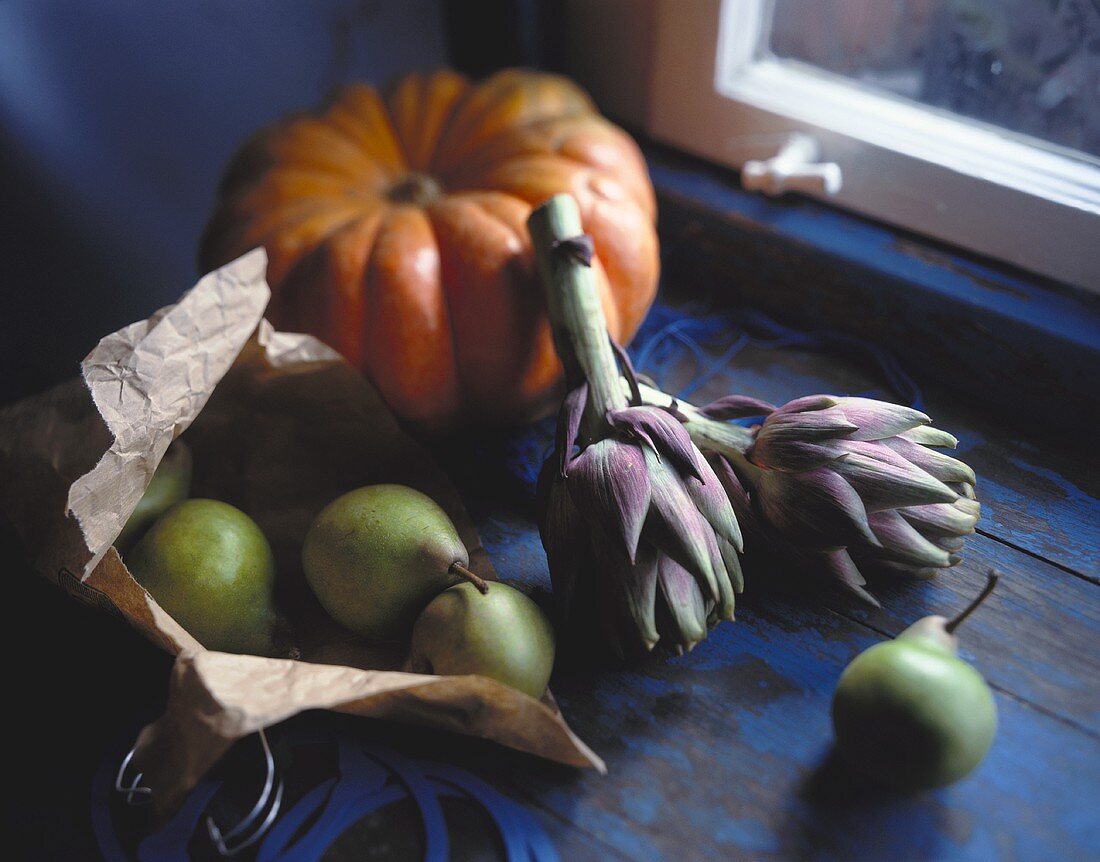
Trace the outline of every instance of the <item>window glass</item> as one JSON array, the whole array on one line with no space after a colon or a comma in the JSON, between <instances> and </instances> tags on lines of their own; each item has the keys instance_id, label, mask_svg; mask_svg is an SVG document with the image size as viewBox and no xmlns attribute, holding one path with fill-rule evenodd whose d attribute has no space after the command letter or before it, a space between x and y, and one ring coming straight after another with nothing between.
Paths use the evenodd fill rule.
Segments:
<instances>
[{"instance_id":1,"label":"window glass","mask_svg":"<svg viewBox=\"0 0 1100 862\"><path fill-rule=\"evenodd\" d=\"M813 0L774 0L774 13L769 48L776 57L804 62L871 87L1100 158L1100 3L1095 0Z\"/></svg>"}]
</instances>

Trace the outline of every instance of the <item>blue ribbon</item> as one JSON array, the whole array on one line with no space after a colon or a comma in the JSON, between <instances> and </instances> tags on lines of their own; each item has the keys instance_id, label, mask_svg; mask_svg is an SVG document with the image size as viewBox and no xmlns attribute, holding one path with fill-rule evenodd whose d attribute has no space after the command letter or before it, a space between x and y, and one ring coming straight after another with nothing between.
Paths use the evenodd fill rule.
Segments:
<instances>
[{"instance_id":1,"label":"blue ribbon","mask_svg":"<svg viewBox=\"0 0 1100 862\"><path fill-rule=\"evenodd\" d=\"M465 799L483 808L499 833L508 862L559 862L559 855L539 822L528 811L468 771L449 764L410 758L380 744L337 740L338 774L310 789L289 808L282 811L257 848L256 862L277 862L284 859L317 860L351 826L366 815L403 800L411 800L419 814L424 838L424 862L446 862L450 857L449 837L441 803L445 799ZM208 776L193 790L171 820L139 843L136 859L143 861L187 862L187 847L196 830L205 830L205 815L222 782ZM114 771L108 756L93 781L92 820L99 847L109 862L125 862L130 859L117 835L110 810ZM314 735L290 737L291 744L334 741Z\"/></svg>"}]
</instances>

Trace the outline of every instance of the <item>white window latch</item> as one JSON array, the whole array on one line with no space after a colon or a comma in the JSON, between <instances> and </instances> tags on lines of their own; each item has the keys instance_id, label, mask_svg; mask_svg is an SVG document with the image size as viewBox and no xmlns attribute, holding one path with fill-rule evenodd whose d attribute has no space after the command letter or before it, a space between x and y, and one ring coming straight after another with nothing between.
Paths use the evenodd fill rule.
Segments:
<instances>
[{"instance_id":1,"label":"white window latch","mask_svg":"<svg viewBox=\"0 0 1100 862\"><path fill-rule=\"evenodd\" d=\"M842 182L841 168L835 162L817 162L820 155L820 148L816 139L804 133L793 133L774 156L764 161L752 160L744 162L741 172L741 181L743 188L749 191L761 191L770 196L776 196L789 191L820 195L834 195L840 190Z\"/></svg>"}]
</instances>

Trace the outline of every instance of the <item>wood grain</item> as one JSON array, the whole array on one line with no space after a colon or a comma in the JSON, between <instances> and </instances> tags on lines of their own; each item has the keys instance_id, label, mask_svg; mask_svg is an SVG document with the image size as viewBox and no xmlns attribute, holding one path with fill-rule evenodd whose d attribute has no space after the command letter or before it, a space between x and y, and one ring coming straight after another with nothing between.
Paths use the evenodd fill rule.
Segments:
<instances>
[{"instance_id":1,"label":"wood grain","mask_svg":"<svg viewBox=\"0 0 1100 862\"><path fill-rule=\"evenodd\" d=\"M1058 685L1029 693L1038 703L1025 702L1007 685L1017 685L1026 656L1002 657L1005 610L995 611L985 630L974 626L965 653L981 670L1007 686L996 695L1002 725L990 757L971 778L950 789L905 800L857 784L830 763L829 705L837 677L850 658L882 637L856 621L819 607L767 600L743 608L736 623L721 626L692 653L681 658L653 657L636 667L574 670L555 679L555 689L575 728L608 760L609 777L562 776L525 764L521 773L502 763L495 777L510 789L633 859L794 858L906 859L927 856L954 858L1086 858L1099 835L1083 811L1083 801L1095 796L1100 747L1096 737L1046 713L1044 701ZM483 538L502 574L524 571L531 578L538 538L496 521L483 524ZM896 628L893 617L875 619L876 624ZM1044 638L1030 656L1046 656ZM1085 691L1094 712L1097 693Z\"/></svg>"}]
</instances>

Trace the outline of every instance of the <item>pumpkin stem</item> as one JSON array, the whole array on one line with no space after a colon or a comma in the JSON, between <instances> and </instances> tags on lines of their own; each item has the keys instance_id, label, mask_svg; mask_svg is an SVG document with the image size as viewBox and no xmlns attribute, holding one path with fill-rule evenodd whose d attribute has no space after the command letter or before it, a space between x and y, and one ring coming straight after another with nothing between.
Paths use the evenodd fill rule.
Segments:
<instances>
[{"instance_id":1,"label":"pumpkin stem","mask_svg":"<svg viewBox=\"0 0 1100 862\"><path fill-rule=\"evenodd\" d=\"M395 203L407 203L422 207L428 206L443 195L443 189L439 182L429 175L417 172L411 172L405 175L389 188L386 195L389 200Z\"/></svg>"},{"instance_id":2,"label":"pumpkin stem","mask_svg":"<svg viewBox=\"0 0 1100 862\"><path fill-rule=\"evenodd\" d=\"M527 224L533 243L536 267L544 290L555 346L565 368L569 389L588 381L588 398L582 423L584 439L593 440L603 435L606 412L626 408L627 399L609 337L606 321L597 290L595 273L586 255L579 253L589 245L581 240L584 234L578 205L572 196L559 193L532 211Z\"/></svg>"}]
</instances>

